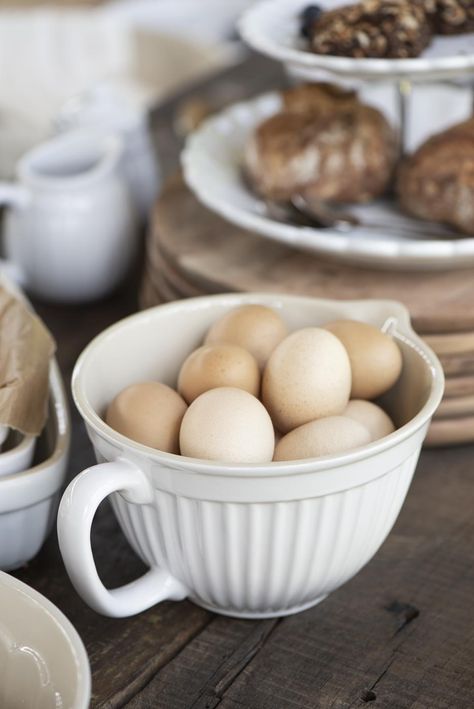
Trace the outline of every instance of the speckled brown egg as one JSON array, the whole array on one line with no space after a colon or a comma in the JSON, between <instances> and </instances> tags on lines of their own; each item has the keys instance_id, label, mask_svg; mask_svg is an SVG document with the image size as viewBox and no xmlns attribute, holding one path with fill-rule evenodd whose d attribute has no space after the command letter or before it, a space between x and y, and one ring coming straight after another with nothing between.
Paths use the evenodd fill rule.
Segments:
<instances>
[{"instance_id":1,"label":"speckled brown egg","mask_svg":"<svg viewBox=\"0 0 474 709\"><path fill-rule=\"evenodd\" d=\"M181 368L178 379L178 391L189 404L201 394L210 389L228 386L242 389L257 397L260 389L260 371L256 360L248 351L239 346L224 343L222 344L204 345L190 354L184 362Z\"/></svg>"},{"instance_id":2,"label":"speckled brown egg","mask_svg":"<svg viewBox=\"0 0 474 709\"><path fill-rule=\"evenodd\" d=\"M361 400L350 400L343 415L357 421L366 427L371 435L371 440L375 441L388 435L394 431L395 427L391 419L385 411L379 406L371 401Z\"/></svg>"},{"instance_id":3,"label":"speckled brown egg","mask_svg":"<svg viewBox=\"0 0 474 709\"><path fill-rule=\"evenodd\" d=\"M264 371L262 382L262 399L269 412L276 427L284 433L310 421L329 416L341 414L347 405L351 388L351 372L349 359L346 351L339 339L326 330L319 328L305 328L292 333L279 344L270 357Z\"/></svg>"},{"instance_id":4,"label":"speckled brown egg","mask_svg":"<svg viewBox=\"0 0 474 709\"><path fill-rule=\"evenodd\" d=\"M179 433L181 422L187 407L185 402L179 394L170 387L159 382L147 381L128 386L115 397L108 407L105 418L107 424L119 433L139 443L170 453L179 453Z\"/></svg>"},{"instance_id":5,"label":"speckled brown egg","mask_svg":"<svg viewBox=\"0 0 474 709\"><path fill-rule=\"evenodd\" d=\"M219 461L223 463L248 464L266 463L272 460L274 449L274 430L269 414L258 399L242 389L223 387L209 390L194 400L183 418L180 434L180 447L182 455L201 459Z\"/></svg>"},{"instance_id":6,"label":"speckled brown egg","mask_svg":"<svg viewBox=\"0 0 474 709\"><path fill-rule=\"evenodd\" d=\"M286 434L277 444L275 448L274 461L284 461L318 457L341 453L367 444L372 440L369 431L360 423L344 416L332 416L307 423Z\"/></svg>"},{"instance_id":7,"label":"speckled brown egg","mask_svg":"<svg viewBox=\"0 0 474 709\"><path fill-rule=\"evenodd\" d=\"M256 359L262 369L271 353L280 342L287 336L288 332L286 325L279 314L271 308L256 304L249 304L230 311L214 323L209 330L205 339L205 344L225 342L238 345L249 351Z\"/></svg>"},{"instance_id":8,"label":"speckled brown egg","mask_svg":"<svg viewBox=\"0 0 474 709\"><path fill-rule=\"evenodd\" d=\"M373 325L353 320L340 320L326 324L325 328L338 337L345 347L349 356L352 372L352 382L351 399L374 399L392 387L400 375L402 367L402 356L399 347L390 335L383 332Z\"/></svg>"}]
</instances>

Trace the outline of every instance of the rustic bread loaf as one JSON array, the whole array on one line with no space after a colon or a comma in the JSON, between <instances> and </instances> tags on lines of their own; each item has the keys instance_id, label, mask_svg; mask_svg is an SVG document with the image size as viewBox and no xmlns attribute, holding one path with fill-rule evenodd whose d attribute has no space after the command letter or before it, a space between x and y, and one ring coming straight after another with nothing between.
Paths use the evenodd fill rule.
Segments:
<instances>
[{"instance_id":1,"label":"rustic bread loaf","mask_svg":"<svg viewBox=\"0 0 474 709\"><path fill-rule=\"evenodd\" d=\"M472 118L430 138L411 156L402 162L398 171L397 188L401 207L409 213L422 219L443 222L454 226L464 233L474 235L474 118Z\"/></svg>"},{"instance_id":2,"label":"rustic bread loaf","mask_svg":"<svg viewBox=\"0 0 474 709\"><path fill-rule=\"evenodd\" d=\"M305 84L300 84L285 90L281 92L284 109L294 113L309 113L314 112L320 116L324 114L331 115L342 110L351 110L356 106L360 105L360 102L355 91L342 88L334 84L324 82Z\"/></svg>"},{"instance_id":3,"label":"rustic bread loaf","mask_svg":"<svg viewBox=\"0 0 474 709\"><path fill-rule=\"evenodd\" d=\"M353 93L330 89L325 85L312 85L283 93L285 110L263 122L249 139L245 151L244 164L247 177L258 193L267 198L286 200L299 191L312 198L336 202L363 202L371 200L385 192L391 180L397 156L397 140L394 132L382 114L374 108L361 104Z\"/></svg>"}]
</instances>

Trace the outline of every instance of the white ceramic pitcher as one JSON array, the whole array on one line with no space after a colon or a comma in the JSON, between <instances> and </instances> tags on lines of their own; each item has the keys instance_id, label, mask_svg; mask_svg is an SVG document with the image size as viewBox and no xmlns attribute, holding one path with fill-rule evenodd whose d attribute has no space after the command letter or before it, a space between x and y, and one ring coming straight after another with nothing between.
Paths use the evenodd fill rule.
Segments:
<instances>
[{"instance_id":1,"label":"white ceramic pitcher","mask_svg":"<svg viewBox=\"0 0 474 709\"><path fill-rule=\"evenodd\" d=\"M23 286L36 295L51 300L67 302L87 301L103 296L117 285L124 275L132 259L136 243L136 221L129 192L120 170L122 146L120 138L87 131L75 131L56 138L30 151L18 162L17 183L0 183L0 203L8 206L4 229L4 248L8 266Z\"/></svg>"},{"instance_id":2,"label":"white ceramic pitcher","mask_svg":"<svg viewBox=\"0 0 474 709\"><path fill-rule=\"evenodd\" d=\"M122 170L141 221L145 222L148 217L159 190L160 180L160 172L148 125L148 107L138 89L134 91L131 87L117 86L110 82L104 82L93 87L79 96L72 96L62 108L55 122L56 130L61 133L84 128L114 133L120 136L123 142Z\"/></svg>"}]
</instances>

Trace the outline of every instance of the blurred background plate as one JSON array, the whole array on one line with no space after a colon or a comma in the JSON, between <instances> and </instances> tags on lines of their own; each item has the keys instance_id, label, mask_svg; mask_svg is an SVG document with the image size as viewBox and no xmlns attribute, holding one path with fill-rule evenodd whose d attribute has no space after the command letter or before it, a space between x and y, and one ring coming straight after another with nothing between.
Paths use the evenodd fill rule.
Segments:
<instances>
[{"instance_id":1,"label":"blurred background plate","mask_svg":"<svg viewBox=\"0 0 474 709\"><path fill-rule=\"evenodd\" d=\"M55 5L32 7L1 7L0 28L0 71L4 77L15 77L3 82L0 100L0 179L12 178L18 158L32 147L51 136L58 116L66 103L104 86L129 96L144 111L159 104L166 96L193 81L235 62L239 54L236 41L228 41L235 16L248 4L248 0L233 0L218 11L217 0L202 0L198 3L187 1L121 0L117 2L95 3L88 7L68 3L66 7Z\"/></svg>"},{"instance_id":2,"label":"blurred background plate","mask_svg":"<svg viewBox=\"0 0 474 709\"><path fill-rule=\"evenodd\" d=\"M345 234L330 228L324 229L298 226L272 219L267 213L265 203L247 188L241 177L244 148L249 137L259 124L281 108L280 93L270 92L252 100L235 104L207 120L188 139L182 155L182 163L186 182L203 204L229 221L256 234L339 261L388 269L456 269L474 266L474 238L443 239L443 227L435 225L433 238L412 237L410 230L423 223L407 217L395 210L393 205L377 202L366 205L351 206L351 210L366 224L375 223L387 224L387 231L361 226Z\"/></svg>"}]
</instances>

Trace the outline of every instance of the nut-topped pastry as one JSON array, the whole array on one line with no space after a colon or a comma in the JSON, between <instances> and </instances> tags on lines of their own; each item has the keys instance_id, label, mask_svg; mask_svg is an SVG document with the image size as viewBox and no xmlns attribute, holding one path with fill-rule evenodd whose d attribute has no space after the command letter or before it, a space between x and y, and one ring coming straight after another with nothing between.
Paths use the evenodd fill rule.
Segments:
<instances>
[{"instance_id":1,"label":"nut-topped pastry","mask_svg":"<svg viewBox=\"0 0 474 709\"><path fill-rule=\"evenodd\" d=\"M422 5L428 17L432 22L435 32L439 34L450 35L468 32L474 32L474 0L418 0Z\"/></svg>"},{"instance_id":2,"label":"nut-topped pastry","mask_svg":"<svg viewBox=\"0 0 474 709\"><path fill-rule=\"evenodd\" d=\"M429 45L432 35L432 28L421 2L409 0L363 0L358 3L341 7L337 9L313 14L307 12L303 18L303 34L309 38L311 50L318 54L364 58L402 58L417 57Z\"/></svg>"},{"instance_id":3,"label":"nut-topped pastry","mask_svg":"<svg viewBox=\"0 0 474 709\"><path fill-rule=\"evenodd\" d=\"M402 208L418 218L447 223L470 235L474 235L474 118L472 118L430 138L410 157L403 162L398 173L397 188Z\"/></svg>"},{"instance_id":4,"label":"nut-topped pastry","mask_svg":"<svg viewBox=\"0 0 474 709\"><path fill-rule=\"evenodd\" d=\"M283 96L284 110L260 124L247 143L244 159L246 175L257 192L266 198L284 200L301 191L307 198L335 202L363 202L371 200L385 192L391 180L397 155L397 141L395 133L381 113L373 108L362 104L352 92L330 91L326 85L315 84L286 92Z\"/></svg>"}]
</instances>

